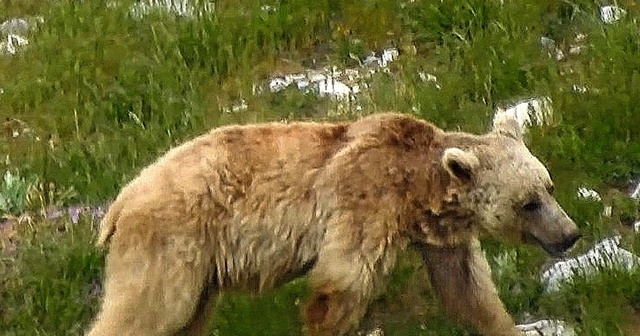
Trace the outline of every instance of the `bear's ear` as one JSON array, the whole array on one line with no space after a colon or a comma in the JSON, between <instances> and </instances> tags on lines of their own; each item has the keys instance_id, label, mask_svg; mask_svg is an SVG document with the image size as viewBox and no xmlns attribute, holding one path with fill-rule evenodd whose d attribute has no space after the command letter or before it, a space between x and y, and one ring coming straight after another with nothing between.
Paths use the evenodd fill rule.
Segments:
<instances>
[{"instance_id":1,"label":"bear's ear","mask_svg":"<svg viewBox=\"0 0 640 336\"><path fill-rule=\"evenodd\" d=\"M518 122L514 117L510 116L505 113L500 113L495 116L493 123L493 132L521 141L523 140L523 132L522 128Z\"/></svg>"},{"instance_id":2,"label":"bear's ear","mask_svg":"<svg viewBox=\"0 0 640 336\"><path fill-rule=\"evenodd\" d=\"M442 157L442 164L445 170L449 173L451 177L462 180L470 180L479 166L479 160L473 153L454 147L452 147L445 150Z\"/></svg>"}]
</instances>

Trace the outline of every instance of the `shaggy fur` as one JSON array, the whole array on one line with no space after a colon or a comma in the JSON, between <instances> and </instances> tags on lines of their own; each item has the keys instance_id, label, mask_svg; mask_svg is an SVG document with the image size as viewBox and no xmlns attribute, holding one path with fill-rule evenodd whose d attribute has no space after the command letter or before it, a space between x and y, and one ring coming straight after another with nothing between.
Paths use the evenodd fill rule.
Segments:
<instances>
[{"instance_id":1,"label":"shaggy fur","mask_svg":"<svg viewBox=\"0 0 640 336\"><path fill-rule=\"evenodd\" d=\"M173 149L143 171L121 191L102 223L97 245L110 248L106 260L105 294L101 310L88 335L94 336L201 335L214 307L217 293L228 288L260 292L307 273L313 294L302 311L306 335L342 335L354 331L395 265L397 254L413 242L422 253L435 289L448 313L487 335L517 335L516 328L497 295L478 242L481 232L520 240L530 237L554 254L571 246L577 237L576 227L549 194L551 181L545 168L528 152L513 124L497 125L495 131L482 136L445 132L423 121L399 114L379 114L351 123L280 123L222 127Z\"/></svg>"}]
</instances>

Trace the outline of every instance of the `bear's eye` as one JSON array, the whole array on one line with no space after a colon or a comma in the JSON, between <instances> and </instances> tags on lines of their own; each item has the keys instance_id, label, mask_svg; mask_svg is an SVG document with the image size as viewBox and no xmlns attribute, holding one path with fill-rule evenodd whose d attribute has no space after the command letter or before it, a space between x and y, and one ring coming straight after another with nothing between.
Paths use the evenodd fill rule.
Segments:
<instances>
[{"instance_id":1,"label":"bear's eye","mask_svg":"<svg viewBox=\"0 0 640 336\"><path fill-rule=\"evenodd\" d=\"M523 206L523 210L527 212L532 212L536 211L540 209L542 205L541 205L540 201L536 200L534 200L527 203Z\"/></svg>"}]
</instances>

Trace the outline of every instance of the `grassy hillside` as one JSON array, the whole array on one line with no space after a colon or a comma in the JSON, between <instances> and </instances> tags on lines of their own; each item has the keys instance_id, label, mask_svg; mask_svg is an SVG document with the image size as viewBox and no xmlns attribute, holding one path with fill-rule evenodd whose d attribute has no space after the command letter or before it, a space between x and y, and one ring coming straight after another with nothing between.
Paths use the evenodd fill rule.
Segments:
<instances>
[{"instance_id":1,"label":"grassy hillside","mask_svg":"<svg viewBox=\"0 0 640 336\"><path fill-rule=\"evenodd\" d=\"M29 43L14 55L0 56L0 174L0 215L9 218L0 228L0 332L4 335L80 335L96 311L104 256L92 247L97 222L85 216L75 223L66 215L54 220L19 215L79 204L97 205L114 197L123 184L169 147L218 125L278 120L325 120L350 119L373 112L393 110L425 118L448 130L487 131L494 110L527 97L551 97L554 113L550 124L531 128L527 136L531 149L551 169L560 202L586 234L575 253L585 250L600 238L620 232L626 249L640 252L640 241L629 228L639 211L637 202L626 197L631 180L640 178L640 6L634 1L618 1L627 14L612 24L602 23L598 1L426 0L405 1L387 0L278 0L194 1L185 16L160 9L131 13L136 1L13 0L0 2L0 22L14 18L27 18L32 29L27 32ZM574 324L580 335L633 335L640 325L640 275L608 270L591 281L581 280L557 293L545 293L538 277L548 258L539 248L507 246L488 240L485 245L504 302L519 323L534 318L558 318ZM424 269L411 252L402 261L382 298L376 302L362 330L381 326L386 335L472 335L469 331L449 322L431 296ZM220 303L210 335L299 335L298 304L307 292L304 279L261 296L225 295ZM399 51L399 57L384 70L358 80L362 91L347 102L291 88L270 93L267 83L274 76L333 66L359 69L369 53L392 47ZM576 197L577 187L589 187L601 193L601 202ZM565 56L558 61L557 51L541 38L552 39ZM613 206L612 216L602 216L604 206ZM243 101L248 109L233 109Z\"/></svg>"}]
</instances>

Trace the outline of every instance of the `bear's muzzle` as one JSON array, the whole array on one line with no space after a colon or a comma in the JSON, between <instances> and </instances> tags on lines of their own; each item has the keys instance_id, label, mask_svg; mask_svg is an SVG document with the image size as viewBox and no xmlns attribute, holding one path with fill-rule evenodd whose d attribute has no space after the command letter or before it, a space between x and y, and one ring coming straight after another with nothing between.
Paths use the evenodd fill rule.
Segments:
<instances>
[{"instance_id":1,"label":"bear's muzzle","mask_svg":"<svg viewBox=\"0 0 640 336\"><path fill-rule=\"evenodd\" d=\"M551 255L555 257L563 257L564 253L572 247L573 247L576 242L580 239L582 235L578 232L574 232L568 236L563 240L555 244L541 244L542 247Z\"/></svg>"}]
</instances>

